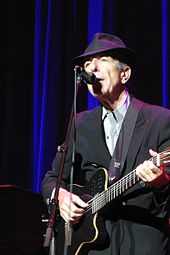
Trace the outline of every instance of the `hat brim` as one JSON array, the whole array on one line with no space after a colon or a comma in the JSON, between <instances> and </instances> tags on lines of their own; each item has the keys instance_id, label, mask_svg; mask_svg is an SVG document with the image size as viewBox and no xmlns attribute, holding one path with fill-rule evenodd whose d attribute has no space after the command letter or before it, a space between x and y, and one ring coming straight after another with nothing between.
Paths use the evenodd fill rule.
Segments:
<instances>
[{"instance_id":1,"label":"hat brim","mask_svg":"<svg viewBox=\"0 0 170 255\"><path fill-rule=\"evenodd\" d=\"M106 54L122 62L127 64L128 65L132 68L134 67L135 58L135 54L133 50L129 48L112 48L108 49L108 48L106 49L98 49L91 51L85 53L73 58L72 60L72 64L74 65L78 65L82 66L85 61L91 56L93 56L97 54L103 54L108 53Z\"/></svg>"}]
</instances>

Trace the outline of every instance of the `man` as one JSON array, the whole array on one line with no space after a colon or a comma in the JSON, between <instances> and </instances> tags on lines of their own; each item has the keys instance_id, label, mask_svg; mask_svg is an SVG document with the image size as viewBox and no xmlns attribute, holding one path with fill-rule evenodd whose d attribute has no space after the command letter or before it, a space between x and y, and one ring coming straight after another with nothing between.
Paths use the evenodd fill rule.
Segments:
<instances>
[{"instance_id":1,"label":"man","mask_svg":"<svg viewBox=\"0 0 170 255\"><path fill-rule=\"evenodd\" d=\"M58 196L60 215L67 222L71 223L73 227L73 241L79 240L77 247L68 254L139 255L167 255L167 240L169 201L170 192L169 183L169 177L164 159L169 160L168 153L162 153L170 144L170 111L161 107L147 104L138 100L129 94L126 86L133 70L134 60L134 53L131 49L127 48L122 40L114 35L103 33L97 33L83 54L73 60L73 64L82 66L89 75L95 75L97 80L94 84L87 84L89 92L100 101L101 105L92 110L79 113L76 120L76 137L74 173L74 183L85 185L85 194L78 195L74 190L71 196L67 186L70 180L70 174L72 162L73 132L69 141L62 181ZM61 161L61 152L58 152L54 160L52 170L47 173L42 184L42 190L45 201L49 200L55 185ZM106 186L104 194L110 196L102 200L98 199L97 191L104 184L100 174L93 178L100 170L107 177L114 181L111 185L115 193L110 194L110 189ZM99 242L100 237L105 231L110 236ZM93 210L91 222L87 212L92 205ZM100 217L104 223L104 227L99 225ZM74 246L73 242L70 247Z\"/></svg>"}]
</instances>

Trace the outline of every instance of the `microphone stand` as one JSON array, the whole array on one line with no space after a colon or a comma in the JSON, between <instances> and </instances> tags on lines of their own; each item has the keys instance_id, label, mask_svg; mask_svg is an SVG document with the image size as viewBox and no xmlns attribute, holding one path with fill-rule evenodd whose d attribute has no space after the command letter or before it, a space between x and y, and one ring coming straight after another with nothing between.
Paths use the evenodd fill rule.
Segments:
<instances>
[{"instance_id":1,"label":"microphone stand","mask_svg":"<svg viewBox=\"0 0 170 255\"><path fill-rule=\"evenodd\" d=\"M74 71L74 88L75 86L74 93L74 98L73 105L71 110L70 117L65 140L64 146L59 146L58 149L59 152L62 152L62 158L58 176L56 184L54 197L51 202L51 210L46 231L43 247L44 248L46 253L44 254L49 254L50 250L50 245L52 237L55 224L55 219L58 207L58 198L62 175L65 163L65 160L68 148L68 144L70 135L70 132L73 125L74 130L74 134L75 134L75 130L76 112L76 99L77 95L81 82L81 73L77 71L80 70L80 66L75 66ZM72 166L74 166L74 155L75 143L73 146Z\"/></svg>"}]
</instances>

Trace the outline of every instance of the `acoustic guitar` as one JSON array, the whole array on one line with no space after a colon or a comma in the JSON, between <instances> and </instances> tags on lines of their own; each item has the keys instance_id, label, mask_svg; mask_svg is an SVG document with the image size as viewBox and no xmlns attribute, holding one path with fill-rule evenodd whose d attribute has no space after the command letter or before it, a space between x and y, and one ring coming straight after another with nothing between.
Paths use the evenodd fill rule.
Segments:
<instances>
[{"instance_id":1,"label":"acoustic guitar","mask_svg":"<svg viewBox=\"0 0 170 255\"><path fill-rule=\"evenodd\" d=\"M83 216L77 224L71 224L65 223L65 235L67 242L67 254L72 255L86 255L92 247L99 246L104 243L107 239L107 233L104 224L104 218L102 214L100 214L101 209L103 208L112 201L120 196L126 191L141 180L139 178L136 174L136 169L135 169L111 185L109 187L109 179L108 172L105 168L99 167L86 186L73 185L73 193L78 195L81 199L89 204L88 209L87 207ZM149 159L151 161L158 166L165 166L169 165L170 161L170 147L164 150L164 151Z\"/></svg>"}]
</instances>

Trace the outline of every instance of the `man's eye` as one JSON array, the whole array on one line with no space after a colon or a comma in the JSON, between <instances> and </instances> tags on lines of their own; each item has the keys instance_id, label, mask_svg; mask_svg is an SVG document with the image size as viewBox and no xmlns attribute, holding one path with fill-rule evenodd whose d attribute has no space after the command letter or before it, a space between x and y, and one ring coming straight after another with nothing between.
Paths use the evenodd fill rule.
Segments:
<instances>
[{"instance_id":1,"label":"man's eye","mask_svg":"<svg viewBox=\"0 0 170 255\"><path fill-rule=\"evenodd\" d=\"M84 68L88 67L88 66L91 62L90 61L86 61L84 64Z\"/></svg>"},{"instance_id":2,"label":"man's eye","mask_svg":"<svg viewBox=\"0 0 170 255\"><path fill-rule=\"evenodd\" d=\"M102 62L108 61L107 60L107 58L105 57L103 57L99 60Z\"/></svg>"}]
</instances>

